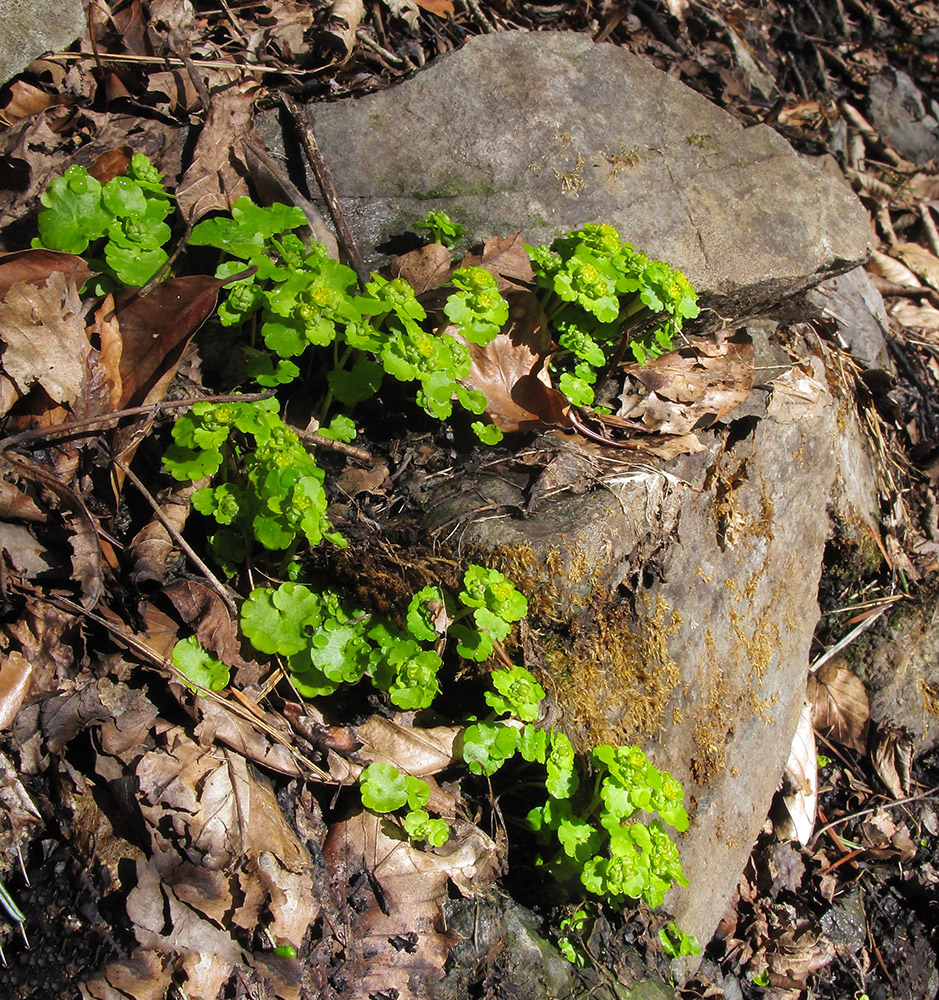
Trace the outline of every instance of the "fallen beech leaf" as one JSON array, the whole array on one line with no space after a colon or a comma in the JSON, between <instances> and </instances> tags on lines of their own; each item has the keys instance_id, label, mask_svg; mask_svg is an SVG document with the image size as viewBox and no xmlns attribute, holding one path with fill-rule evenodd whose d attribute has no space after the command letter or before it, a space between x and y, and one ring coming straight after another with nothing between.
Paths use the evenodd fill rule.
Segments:
<instances>
[{"instance_id":1,"label":"fallen beech leaf","mask_svg":"<svg viewBox=\"0 0 939 1000\"><path fill-rule=\"evenodd\" d=\"M376 493L382 491L389 483L389 471L386 464L379 462L366 469L350 466L343 470L337 478L335 486L337 491L347 497L352 498L362 493Z\"/></svg>"},{"instance_id":2,"label":"fallen beech leaf","mask_svg":"<svg viewBox=\"0 0 939 1000\"><path fill-rule=\"evenodd\" d=\"M904 264L889 255L873 251L866 265L866 269L873 274L886 279L895 284L912 288L922 287L922 283L913 271Z\"/></svg>"},{"instance_id":3,"label":"fallen beech leaf","mask_svg":"<svg viewBox=\"0 0 939 1000\"><path fill-rule=\"evenodd\" d=\"M193 155L193 160L176 189L177 204L186 222L191 226L210 211L228 211L237 198L250 195L245 178L249 172L243 161L241 139L250 134L253 118L253 104L259 88L253 81L242 83L213 97L210 113L203 127Z\"/></svg>"},{"instance_id":4,"label":"fallen beech leaf","mask_svg":"<svg viewBox=\"0 0 939 1000\"><path fill-rule=\"evenodd\" d=\"M912 860L917 854L917 848L905 823L899 825L887 809L878 809L875 813L860 824L860 831L874 857L881 859L899 857L904 864Z\"/></svg>"},{"instance_id":5,"label":"fallen beech leaf","mask_svg":"<svg viewBox=\"0 0 939 1000\"><path fill-rule=\"evenodd\" d=\"M828 660L815 674L810 674L807 684L807 697L812 708L814 729L836 742L861 752L865 751L867 731L870 715L870 705L866 689L859 677L849 670L843 658Z\"/></svg>"},{"instance_id":6,"label":"fallen beech leaf","mask_svg":"<svg viewBox=\"0 0 939 1000\"><path fill-rule=\"evenodd\" d=\"M774 821L777 837L782 840L795 839L805 845L811 838L816 818L817 800L817 763L815 739L812 728L811 711L808 702L804 702L784 773L781 800L785 813L785 819L777 813Z\"/></svg>"},{"instance_id":7,"label":"fallen beech leaf","mask_svg":"<svg viewBox=\"0 0 939 1000\"><path fill-rule=\"evenodd\" d=\"M46 516L29 496L25 494L4 479L0 479L0 519L7 520L22 520L37 523L46 521Z\"/></svg>"},{"instance_id":8,"label":"fallen beech leaf","mask_svg":"<svg viewBox=\"0 0 939 1000\"><path fill-rule=\"evenodd\" d=\"M889 309L889 314L903 326L909 328L929 330L939 330L939 310L928 304L918 305L907 300L898 299Z\"/></svg>"},{"instance_id":9,"label":"fallen beech leaf","mask_svg":"<svg viewBox=\"0 0 939 1000\"><path fill-rule=\"evenodd\" d=\"M455 11L453 0L415 0L418 6L442 18L450 17Z\"/></svg>"},{"instance_id":10,"label":"fallen beech leaf","mask_svg":"<svg viewBox=\"0 0 939 1000\"><path fill-rule=\"evenodd\" d=\"M163 593L167 596L188 626L192 629L202 646L229 666L238 667L244 662L240 653L241 642L236 624L232 619L225 604L217 593L205 585L193 580L180 580L164 589Z\"/></svg>"},{"instance_id":11,"label":"fallen beech leaf","mask_svg":"<svg viewBox=\"0 0 939 1000\"><path fill-rule=\"evenodd\" d=\"M461 267L476 266L481 267L493 274L498 280L500 292L504 295L513 291L527 291L529 286L534 283L534 274L529 256L525 249L523 235L517 233L507 237L494 237L484 241L482 255L466 254L461 263Z\"/></svg>"},{"instance_id":12,"label":"fallen beech leaf","mask_svg":"<svg viewBox=\"0 0 939 1000\"><path fill-rule=\"evenodd\" d=\"M877 728L873 736L870 754L872 764L876 772L895 799L903 798L909 795L912 775L913 739L905 729L891 724L881 724Z\"/></svg>"},{"instance_id":13,"label":"fallen beech leaf","mask_svg":"<svg viewBox=\"0 0 939 1000\"><path fill-rule=\"evenodd\" d=\"M21 79L16 79L9 86L9 98L0 112L0 120L6 125L11 125L20 120L31 116L55 104L69 103L75 99L69 95L54 95L32 85Z\"/></svg>"},{"instance_id":14,"label":"fallen beech leaf","mask_svg":"<svg viewBox=\"0 0 939 1000\"><path fill-rule=\"evenodd\" d=\"M117 295L114 318L119 326L122 343L120 370L122 389L121 408L159 401L177 366L188 341L213 312L223 280L201 274L171 279L159 284L144 295L136 289L124 289Z\"/></svg>"},{"instance_id":15,"label":"fallen beech leaf","mask_svg":"<svg viewBox=\"0 0 939 1000\"><path fill-rule=\"evenodd\" d=\"M423 995L414 991L412 983L442 979L449 950L457 939L444 929L442 907L448 896L448 879L468 897L487 892L500 868L495 844L481 830L461 820L453 823L450 840L437 851L421 850L394 835L388 819L363 810L346 821L332 825L323 848L324 857L341 899L349 892L349 873L361 870L371 873L350 901L353 926L341 971L343 977L356 984L356 996L393 996L405 1000ZM408 947L401 950L395 946L402 932L407 933Z\"/></svg>"},{"instance_id":16,"label":"fallen beech leaf","mask_svg":"<svg viewBox=\"0 0 939 1000\"><path fill-rule=\"evenodd\" d=\"M30 249L0 256L0 299L5 299L13 285L26 282L39 286L45 285L51 275L56 272L63 272L79 289L93 272L81 257L63 252L41 249Z\"/></svg>"},{"instance_id":17,"label":"fallen beech leaf","mask_svg":"<svg viewBox=\"0 0 939 1000\"><path fill-rule=\"evenodd\" d=\"M27 281L14 284L0 303L0 337L5 345L0 363L24 396L35 383L41 385L54 402L70 404L82 396L86 373L86 360L91 348L86 334L74 275L68 277L59 269L50 274L43 288Z\"/></svg>"},{"instance_id":18,"label":"fallen beech leaf","mask_svg":"<svg viewBox=\"0 0 939 1000\"><path fill-rule=\"evenodd\" d=\"M939 259L932 253L916 243L902 243L890 247L889 252L890 256L898 259L917 275L920 280L934 289L939 290Z\"/></svg>"},{"instance_id":19,"label":"fallen beech leaf","mask_svg":"<svg viewBox=\"0 0 939 1000\"><path fill-rule=\"evenodd\" d=\"M431 243L417 250L411 251L396 258L391 268L393 276L402 278L408 282L418 296L447 283L450 279L452 272L450 251L443 244Z\"/></svg>"},{"instance_id":20,"label":"fallen beech leaf","mask_svg":"<svg viewBox=\"0 0 939 1000\"><path fill-rule=\"evenodd\" d=\"M772 394L767 405L767 414L780 423L795 423L806 418L820 407L827 393L826 386L815 373L809 374L798 366L794 367L772 381Z\"/></svg>"},{"instance_id":21,"label":"fallen beech leaf","mask_svg":"<svg viewBox=\"0 0 939 1000\"><path fill-rule=\"evenodd\" d=\"M364 15L364 0L334 0L325 16L325 27L316 37L321 48L327 50L335 62L344 62L351 54L355 44L355 35Z\"/></svg>"},{"instance_id":22,"label":"fallen beech leaf","mask_svg":"<svg viewBox=\"0 0 939 1000\"><path fill-rule=\"evenodd\" d=\"M130 581L139 589L150 585L162 585L166 571L167 561L176 548L176 543L160 520L154 517L133 537L126 550ZM160 513L181 533L192 510L189 498L194 492L206 485L207 480L193 483L186 483L160 496Z\"/></svg>"},{"instance_id":23,"label":"fallen beech leaf","mask_svg":"<svg viewBox=\"0 0 939 1000\"><path fill-rule=\"evenodd\" d=\"M132 997L136 1000L164 1000L173 979L174 972L170 957L145 948L136 948L128 958L108 963L104 968L78 986L82 997L86 1000L115 1000Z\"/></svg>"},{"instance_id":24,"label":"fallen beech leaf","mask_svg":"<svg viewBox=\"0 0 939 1000\"><path fill-rule=\"evenodd\" d=\"M15 719L24 698L28 690L32 669L29 663L19 651L11 650L0 662L0 731L9 727Z\"/></svg>"},{"instance_id":25,"label":"fallen beech leaf","mask_svg":"<svg viewBox=\"0 0 939 1000\"><path fill-rule=\"evenodd\" d=\"M453 763L454 759L453 745L457 737L462 731L461 727L445 726L424 729L404 726L374 714L363 724L355 727L355 734L361 743L360 756L367 761L381 761L393 764L406 773L421 777L437 774Z\"/></svg>"},{"instance_id":26,"label":"fallen beech leaf","mask_svg":"<svg viewBox=\"0 0 939 1000\"><path fill-rule=\"evenodd\" d=\"M464 381L469 388L482 390L488 398L487 416L503 432L522 431L557 426L570 426L570 405L565 397L551 386L545 363L550 344L546 320L536 297L531 292L517 292L507 295L510 307L509 324L486 346L468 343L472 364L471 372ZM454 333L456 328L448 328L448 332Z\"/></svg>"},{"instance_id":27,"label":"fallen beech leaf","mask_svg":"<svg viewBox=\"0 0 939 1000\"><path fill-rule=\"evenodd\" d=\"M126 144L101 154L88 169L89 174L103 185L115 177L126 175L129 166L135 150Z\"/></svg>"},{"instance_id":28,"label":"fallen beech leaf","mask_svg":"<svg viewBox=\"0 0 939 1000\"><path fill-rule=\"evenodd\" d=\"M294 757L284 744L273 741L248 720L236 715L214 699L198 696L195 700L195 708L202 720L196 727L195 733L201 744L207 746L220 741L241 755L266 768L298 778L304 773Z\"/></svg>"}]
</instances>

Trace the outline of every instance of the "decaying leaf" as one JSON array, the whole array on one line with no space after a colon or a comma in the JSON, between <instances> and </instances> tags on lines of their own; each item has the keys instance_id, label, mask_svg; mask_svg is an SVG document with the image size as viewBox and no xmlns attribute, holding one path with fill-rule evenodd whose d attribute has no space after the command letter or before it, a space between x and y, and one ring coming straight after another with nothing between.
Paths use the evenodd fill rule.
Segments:
<instances>
[{"instance_id":1,"label":"decaying leaf","mask_svg":"<svg viewBox=\"0 0 939 1000\"><path fill-rule=\"evenodd\" d=\"M864 684L847 666L843 656L826 661L816 673L810 674L807 684L807 697L812 709L812 719L814 727L818 732L834 741L864 753L870 714L869 698Z\"/></svg>"},{"instance_id":2,"label":"decaying leaf","mask_svg":"<svg viewBox=\"0 0 939 1000\"><path fill-rule=\"evenodd\" d=\"M912 288L922 287L922 284L914 272L899 260L878 251L873 251L866 265L866 269L873 274L900 286Z\"/></svg>"},{"instance_id":3,"label":"decaying leaf","mask_svg":"<svg viewBox=\"0 0 939 1000\"><path fill-rule=\"evenodd\" d=\"M141 588L151 585L162 585L168 560L174 551L176 543L160 520L155 517L136 534L127 547L129 578L134 585ZM193 492L207 485L203 480L192 483L185 483L160 496L160 510L165 519L181 533L192 509L189 500Z\"/></svg>"},{"instance_id":4,"label":"decaying leaf","mask_svg":"<svg viewBox=\"0 0 939 1000\"><path fill-rule=\"evenodd\" d=\"M42 249L30 249L0 256L0 299L5 299L10 290L14 285L25 282L41 287L47 284L49 277L56 272L61 272L80 289L93 272L82 258L72 254Z\"/></svg>"},{"instance_id":5,"label":"decaying leaf","mask_svg":"<svg viewBox=\"0 0 939 1000\"><path fill-rule=\"evenodd\" d=\"M0 363L5 373L16 385L20 393L25 395L34 384L40 384L54 402L71 404L82 396L87 369L86 360L91 348L86 334L74 275L68 276L60 269L50 274L44 286L38 286L27 281L14 284L0 304L0 337L5 345Z\"/></svg>"},{"instance_id":6,"label":"decaying leaf","mask_svg":"<svg viewBox=\"0 0 939 1000\"><path fill-rule=\"evenodd\" d=\"M492 883L500 868L495 844L478 828L460 820L453 824L449 842L435 851L416 849L388 819L362 810L347 821L332 825L323 848L326 861L337 882L334 891L349 902L353 923L341 975L347 982L354 983L356 996L392 996L402 1000L413 1000L425 994L416 992L415 985L442 978L448 953L455 939L446 929L441 907L447 897L448 879L467 897L485 893ZM395 947L404 934L407 939L407 948Z\"/></svg>"},{"instance_id":7,"label":"decaying leaf","mask_svg":"<svg viewBox=\"0 0 939 1000\"><path fill-rule=\"evenodd\" d=\"M356 32L364 15L364 0L334 0L325 15L324 28L318 35L317 41L321 48L327 51L335 62L344 62L351 54L354 47Z\"/></svg>"},{"instance_id":8,"label":"decaying leaf","mask_svg":"<svg viewBox=\"0 0 939 1000\"><path fill-rule=\"evenodd\" d=\"M355 727L355 733L361 743L360 756L367 761L382 761L392 763L406 773L421 777L437 774L453 763L454 757L453 748L455 740L462 731L461 727L445 726L422 729L400 725L389 719L374 715L361 725Z\"/></svg>"},{"instance_id":9,"label":"decaying leaf","mask_svg":"<svg viewBox=\"0 0 939 1000\"><path fill-rule=\"evenodd\" d=\"M530 285L534 283L534 274L530 259L524 245L523 233L517 233L507 237L494 237L484 241L482 255L466 254L461 263L460 267L478 266L492 273L497 279L500 292L504 295L516 291L526 291Z\"/></svg>"},{"instance_id":10,"label":"decaying leaf","mask_svg":"<svg viewBox=\"0 0 939 1000\"><path fill-rule=\"evenodd\" d=\"M196 146L192 164L185 173L176 190L177 205L187 223L193 224L210 211L228 211L237 198L250 195L246 182L247 168L242 159L241 139L249 134L252 125L254 101L259 88L255 82L245 82L213 97L211 109Z\"/></svg>"},{"instance_id":11,"label":"decaying leaf","mask_svg":"<svg viewBox=\"0 0 939 1000\"><path fill-rule=\"evenodd\" d=\"M28 690L32 669L29 663L18 650L10 650L0 661L0 732L10 726L14 720Z\"/></svg>"},{"instance_id":12,"label":"decaying leaf","mask_svg":"<svg viewBox=\"0 0 939 1000\"><path fill-rule=\"evenodd\" d=\"M906 300L900 299L890 307L889 314L903 326L915 329L921 329L934 331L939 330L939 310L927 303L919 304Z\"/></svg>"},{"instance_id":13,"label":"decaying leaf","mask_svg":"<svg viewBox=\"0 0 939 1000\"><path fill-rule=\"evenodd\" d=\"M391 269L394 277L401 277L411 285L416 295L421 295L446 283L450 279L452 272L450 251L441 244L433 243L402 255L396 258Z\"/></svg>"},{"instance_id":14,"label":"decaying leaf","mask_svg":"<svg viewBox=\"0 0 939 1000\"><path fill-rule=\"evenodd\" d=\"M785 813L774 811L773 819L776 835L782 840L795 839L805 845L811 838L816 818L817 800L817 760L810 705L804 702L784 773L780 799Z\"/></svg>"},{"instance_id":15,"label":"decaying leaf","mask_svg":"<svg viewBox=\"0 0 939 1000\"><path fill-rule=\"evenodd\" d=\"M904 798L910 794L913 752L914 746L912 736L904 728L887 723L877 726L871 741L870 758L876 772L895 799Z\"/></svg>"},{"instance_id":16,"label":"decaying leaf","mask_svg":"<svg viewBox=\"0 0 939 1000\"><path fill-rule=\"evenodd\" d=\"M889 251L890 256L898 259L910 269L921 281L934 289L939 290L939 259L932 253L916 243L901 243L891 247Z\"/></svg>"},{"instance_id":17,"label":"decaying leaf","mask_svg":"<svg viewBox=\"0 0 939 1000\"><path fill-rule=\"evenodd\" d=\"M905 823L898 824L889 810L879 808L875 813L863 821L860 825L861 834L870 852L874 857L882 859L899 857L906 864L917 855L917 847L910 835L910 831Z\"/></svg>"},{"instance_id":18,"label":"decaying leaf","mask_svg":"<svg viewBox=\"0 0 939 1000\"><path fill-rule=\"evenodd\" d=\"M468 344L472 362L471 372L464 381L469 388L482 390L488 398L487 416L501 431L510 432L570 425L570 404L562 394L552 387L545 366L547 352L551 347L544 314L535 296L525 291L508 294L510 313L509 324L487 345Z\"/></svg>"},{"instance_id":19,"label":"decaying leaf","mask_svg":"<svg viewBox=\"0 0 939 1000\"><path fill-rule=\"evenodd\" d=\"M17 770L5 755L0 754L0 876L16 863L17 854L21 853L27 842L44 823L40 814L20 780Z\"/></svg>"}]
</instances>

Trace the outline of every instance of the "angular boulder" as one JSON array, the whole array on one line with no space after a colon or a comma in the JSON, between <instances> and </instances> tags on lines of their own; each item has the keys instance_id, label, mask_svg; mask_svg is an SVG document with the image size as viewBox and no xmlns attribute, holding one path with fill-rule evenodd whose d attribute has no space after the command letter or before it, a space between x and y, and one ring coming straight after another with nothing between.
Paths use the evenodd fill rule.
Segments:
<instances>
[{"instance_id":1,"label":"angular boulder","mask_svg":"<svg viewBox=\"0 0 939 1000\"><path fill-rule=\"evenodd\" d=\"M373 267L382 261L381 251L400 252L402 236L430 209L444 209L467 229L467 245L482 238L522 231L529 243L548 242L557 234L591 221L611 223L639 249L681 268L720 316L754 313L865 260L868 250L870 219L849 189L796 154L784 139L767 126L744 127L729 114L625 49L574 34L509 32L478 36L400 85L365 97L317 106L312 114L317 141L329 165L361 250ZM272 148L284 149L279 122L274 112L259 116L258 129Z\"/></svg>"}]
</instances>

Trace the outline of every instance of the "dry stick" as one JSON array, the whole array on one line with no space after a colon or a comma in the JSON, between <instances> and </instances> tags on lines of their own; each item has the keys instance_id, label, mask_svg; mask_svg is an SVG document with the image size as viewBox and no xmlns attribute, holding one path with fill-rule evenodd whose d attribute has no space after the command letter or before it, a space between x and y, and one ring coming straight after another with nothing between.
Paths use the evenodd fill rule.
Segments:
<instances>
[{"instance_id":1,"label":"dry stick","mask_svg":"<svg viewBox=\"0 0 939 1000\"><path fill-rule=\"evenodd\" d=\"M59 52L46 57L51 60L74 61L93 60L99 63L103 60L111 62L185 67L184 61L178 57L165 56L157 57L108 53L82 52ZM202 68L277 74L285 76L304 77L320 73L320 70L298 70L281 67L217 60L204 60L196 59L191 61L193 65Z\"/></svg>"},{"instance_id":2,"label":"dry stick","mask_svg":"<svg viewBox=\"0 0 939 1000\"><path fill-rule=\"evenodd\" d=\"M328 438L318 433L310 431L295 431L301 440L317 447L322 447L344 455L364 464L373 463L373 454L365 449L348 444L344 442Z\"/></svg>"},{"instance_id":3,"label":"dry stick","mask_svg":"<svg viewBox=\"0 0 939 1000\"><path fill-rule=\"evenodd\" d=\"M184 675L173 663L171 659L159 656L152 648L132 634L101 615L96 614L65 598L40 595L40 599L69 612L82 615L96 622L151 664L154 668L164 670L175 678L196 689L197 694L215 702L225 710L258 728L274 741L284 746L295 760L304 765L324 783L342 784L298 751L277 729L255 715L237 701L232 701L207 688L203 687Z\"/></svg>"},{"instance_id":4,"label":"dry stick","mask_svg":"<svg viewBox=\"0 0 939 1000\"><path fill-rule=\"evenodd\" d=\"M876 812L880 809L893 808L932 798L939 797L939 789L935 789L899 800L888 802L851 813L830 822L816 831L805 846L810 849L817 839L823 834L837 826L850 821Z\"/></svg>"},{"instance_id":5,"label":"dry stick","mask_svg":"<svg viewBox=\"0 0 939 1000\"><path fill-rule=\"evenodd\" d=\"M364 289L369 277L341 204L340 198L328 166L317 145L311 124L307 116L303 115L291 97L282 91L277 96L292 119L299 133L311 167L325 199L342 248L349 262L357 274L360 286Z\"/></svg>"},{"instance_id":6,"label":"dry stick","mask_svg":"<svg viewBox=\"0 0 939 1000\"><path fill-rule=\"evenodd\" d=\"M157 519L193 563L205 576L219 595L233 616L237 618L238 613L236 605L227 590L207 565L183 537L179 531L164 514L159 504L136 474L131 470L129 466L116 456L112 456L113 462L137 488L151 507Z\"/></svg>"},{"instance_id":7,"label":"dry stick","mask_svg":"<svg viewBox=\"0 0 939 1000\"><path fill-rule=\"evenodd\" d=\"M162 410L179 409L188 408L199 402L217 403L258 402L273 396L275 390L267 390L263 392L250 394L222 394L199 397L191 397L175 400L164 400L155 404L127 408L96 416L68 422L47 428L36 428L18 433L0 440L0 452L33 440L43 440L100 429L109 424L117 423L124 418L151 414L151 419L156 420Z\"/></svg>"},{"instance_id":8,"label":"dry stick","mask_svg":"<svg viewBox=\"0 0 939 1000\"><path fill-rule=\"evenodd\" d=\"M184 52L177 51L177 55L182 61L187 73L197 92L205 114L209 114L211 102L209 94L204 82L191 58Z\"/></svg>"}]
</instances>

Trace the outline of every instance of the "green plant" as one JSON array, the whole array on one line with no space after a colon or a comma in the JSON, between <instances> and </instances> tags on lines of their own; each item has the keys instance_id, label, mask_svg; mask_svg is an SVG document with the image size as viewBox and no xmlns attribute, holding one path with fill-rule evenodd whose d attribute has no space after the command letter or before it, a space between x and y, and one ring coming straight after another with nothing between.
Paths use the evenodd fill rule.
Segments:
<instances>
[{"instance_id":1,"label":"green plant","mask_svg":"<svg viewBox=\"0 0 939 1000\"><path fill-rule=\"evenodd\" d=\"M90 260L93 265L123 285L142 286L155 277L169 259L164 247L171 237L171 231L165 220L172 210L172 202L162 186L162 176L145 155L138 152L132 157L125 176L117 176L102 184L83 167L76 165L70 166L62 177L52 180L40 198L43 206L38 217L39 238L33 240L33 246L83 255L90 244L101 245L105 260Z\"/></svg>"},{"instance_id":2,"label":"green plant","mask_svg":"<svg viewBox=\"0 0 939 1000\"><path fill-rule=\"evenodd\" d=\"M363 769L359 779L362 802L365 808L380 814L394 813L407 807L400 821L410 840L417 842L424 841L434 847L440 847L449 840L450 830L444 819L431 817L425 808L431 791L427 782L411 775L405 775L391 764L376 762Z\"/></svg>"},{"instance_id":3,"label":"green plant","mask_svg":"<svg viewBox=\"0 0 939 1000\"><path fill-rule=\"evenodd\" d=\"M429 211L420 222L415 223L414 229L421 231L428 231L432 242L441 244L450 247L459 242L465 235L465 228L458 223L452 221L445 211Z\"/></svg>"},{"instance_id":4,"label":"green plant","mask_svg":"<svg viewBox=\"0 0 939 1000\"><path fill-rule=\"evenodd\" d=\"M559 373L558 388L578 407L594 402L593 386L602 370L618 365L627 346L640 364L671 349L685 319L699 315L695 292L683 274L664 262L651 260L624 240L611 225L589 224L554 240L549 246L527 247L546 316L554 329L560 350L552 357L551 368Z\"/></svg>"},{"instance_id":5,"label":"green plant","mask_svg":"<svg viewBox=\"0 0 939 1000\"><path fill-rule=\"evenodd\" d=\"M245 559L253 540L269 551L291 550L301 535L312 546L325 539L340 547L346 543L326 518L327 499L323 484L326 475L279 415L279 405L274 398L253 402L197 403L173 424L174 443L164 455L164 466L176 480L198 480L221 473L220 481L197 491L192 498L193 508L212 518L221 526L210 538L211 548L222 565L230 572Z\"/></svg>"},{"instance_id":6,"label":"green plant","mask_svg":"<svg viewBox=\"0 0 939 1000\"><path fill-rule=\"evenodd\" d=\"M686 933L680 930L674 922L670 922L667 926L660 929L658 933L659 940L666 955L675 958L679 958L684 956L700 954L701 950L700 945L695 935Z\"/></svg>"},{"instance_id":7,"label":"green plant","mask_svg":"<svg viewBox=\"0 0 939 1000\"><path fill-rule=\"evenodd\" d=\"M207 652L195 636L190 636L176 643L172 653L172 661L174 665L187 680L191 690L205 689L218 692L228 686L230 679L230 670L226 665Z\"/></svg>"}]
</instances>

